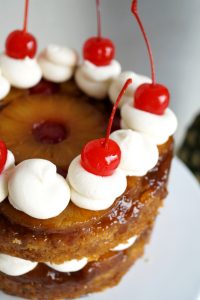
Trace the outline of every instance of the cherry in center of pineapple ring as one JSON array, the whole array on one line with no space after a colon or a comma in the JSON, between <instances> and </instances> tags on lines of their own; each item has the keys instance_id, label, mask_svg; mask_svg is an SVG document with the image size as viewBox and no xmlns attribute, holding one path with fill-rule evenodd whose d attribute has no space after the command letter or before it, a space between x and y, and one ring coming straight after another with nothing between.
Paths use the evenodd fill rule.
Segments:
<instances>
[{"instance_id":1,"label":"cherry in center of pineapple ring","mask_svg":"<svg viewBox=\"0 0 200 300\"><path fill-rule=\"evenodd\" d=\"M43 144L56 144L61 142L66 139L69 134L69 128L67 128L61 123L54 121L42 121L44 122L37 123L33 125L32 129L32 133L35 139L39 142Z\"/></svg>"}]
</instances>

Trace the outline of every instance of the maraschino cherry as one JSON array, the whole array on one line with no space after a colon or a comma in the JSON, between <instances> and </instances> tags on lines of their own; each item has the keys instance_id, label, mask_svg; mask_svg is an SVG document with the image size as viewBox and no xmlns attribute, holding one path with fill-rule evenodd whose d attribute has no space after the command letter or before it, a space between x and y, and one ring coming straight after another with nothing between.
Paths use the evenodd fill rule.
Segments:
<instances>
[{"instance_id":1,"label":"maraschino cherry","mask_svg":"<svg viewBox=\"0 0 200 300\"><path fill-rule=\"evenodd\" d=\"M25 4L24 23L23 30L16 30L10 33L8 36L6 40L6 54L10 57L17 59L23 59L27 57L33 58L35 56L37 49L37 43L35 37L31 34L27 32L27 24L28 14L29 0L26 0Z\"/></svg>"},{"instance_id":2,"label":"maraschino cherry","mask_svg":"<svg viewBox=\"0 0 200 300\"><path fill-rule=\"evenodd\" d=\"M0 175L3 170L7 160L7 149L5 144L1 139L0 142Z\"/></svg>"},{"instance_id":3,"label":"maraschino cherry","mask_svg":"<svg viewBox=\"0 0 200 300\"><path fill-rule=\"evenodd\" d=\"M115 54L115 47L113 43L110 39L102 37L101 28L101 19L100 4L100 0L96 0L97 16L97 24L98 32L97 37L92 37L88 39L85 43L83 47L83 55L84 59L89 61L97 66L104 66L109 65L114 58Z\"/></svg>"},{"instance_id":4,"label":"maraschino cherry","mask_svg":"<svg viewBox=\"0 0 200 300\"><path fill-rule=\"evenodd\" d=\"M155 114L160 115L164 114L166 108L168 107L169 103L170 95L168 89L163 85L156 83L155 74L155 69L152 52L147 36L140 18L138 14L138 2L137 0L133 0L132 7L132 12L136 19L143 35L145 42L147 46L149 56L151 65L152 81L151 85L147 83L140 86L139 86L135 93L134 100L134 107L141 110Z\"/></svg>"},{"instance_id":5,"label":"maraschino cherry","mask_svg":"<svg viewBox=\"0 0 200 300\"><path fill-rule=\"evenodd\" d=\"M101 176L108 176L112 175L115 170L119 165L121 157L121 151L117 143L109 138L116 110L120 101L128 86L132 83L132 79L128 79L122 89L113 108L109 122L105 138L96 139L89 142L83 147L81 154L81 163L84 169L89 172L96 175Z\"/></svg>"},{"instance_id":6,"label":"maraschino cherry","mask_svg":"<svg viewBox=\"0 0 200 300\"><path fill-rule=\"evenodd\" d=\"M44 79L42 79L38 84L34 86L29 89L30 94L36 94L51 95L57 93L60 89L60 87L58 83L51 82Z\"/></svg>"}]
</instances>

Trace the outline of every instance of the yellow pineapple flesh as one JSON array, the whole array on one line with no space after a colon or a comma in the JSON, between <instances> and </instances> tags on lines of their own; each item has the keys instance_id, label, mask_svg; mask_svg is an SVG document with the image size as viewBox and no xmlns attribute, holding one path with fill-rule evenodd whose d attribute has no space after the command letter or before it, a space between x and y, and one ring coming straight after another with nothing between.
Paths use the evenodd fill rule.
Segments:
<instances>
[{"instance_id":1,"label":"yellow pineapple flesh","mask_svg":"<svg viewBox=\"0 0 200 300\"><path fill-rule=\"evenodd\" d=\"M74 157L80 154L83 145L90 140L104 136L108 118L108 114L106 105L100 109L93 103L83 97L77 97L61 94L55 95L28 95L11 101L0 110L0 138L5 141L8 148L14 153L17 163L29 158L41 158L49 160L55 164L61 169L66 170ZM61 126L66 129L66 138L60 142L56 143L44 143L35 137L33 128L45 122L52 122Z\"/></svg>"}]
</instances>

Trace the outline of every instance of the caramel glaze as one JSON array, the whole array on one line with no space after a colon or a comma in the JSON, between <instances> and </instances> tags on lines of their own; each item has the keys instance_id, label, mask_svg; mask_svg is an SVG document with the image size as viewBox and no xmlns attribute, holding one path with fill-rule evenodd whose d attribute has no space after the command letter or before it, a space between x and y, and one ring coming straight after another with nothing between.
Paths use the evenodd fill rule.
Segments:
<instances>
[{"instance_id":1,"label":"caramel glaze","mask_svg":"<svg viewBox=\"0 0 200 300\"><path fill-rule=\"evenodd\" d=\"M16 210L5 200L0 206L0 252L35 261L43 262L50 261L56 263L61 263L67 260L75 258L79 259L85 256L92 260L98 260L99 257L120 243L124 242L133 235L139 235L152 224L162 203L162 201L167 194L167 181L173 153L173 138L170 138L165 144L159 147L160 156L158 164L145 177L128 177L128 185L124 194L116 199L115 203L109 209L99 212L90 211L79 208L71 203L62 214L55 218L43 221L34 219Z\"/></svg>"},{"instance_id":2,"label":"caramel glaze","mask_svg":"<svg viewBox=\"0 0 200 300\"><path fill-rule=\"evenodd\" d=\"M145 244L148 242L151 230L149 227L137 240L133 246L126 250L117 252L109 252L100 258L98 262L90 262L80 271L73 273L60 273L40 263L33 271L21 276L14 277L6 275L0 272L0 289L10 294L30 299L45 300L53 300L67 298L74 298L82 296L92 292L100 291L106 288L111 287L117 284L123 275L135 261L138 258L143 254Z\"/></svg>"}]
</instances>

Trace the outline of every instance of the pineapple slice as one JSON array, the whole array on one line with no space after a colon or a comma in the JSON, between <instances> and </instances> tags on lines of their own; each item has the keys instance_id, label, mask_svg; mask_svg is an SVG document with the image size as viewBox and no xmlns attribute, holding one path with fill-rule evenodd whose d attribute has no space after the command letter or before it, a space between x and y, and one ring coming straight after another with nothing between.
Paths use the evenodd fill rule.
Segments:
<instances>
[{"instance_id":1,"label":"pineapple slice","mask_svg":"<svg viewBox=\"0 0 200 300\"><path fill-rule=\"evenodd\" d=\"M61 169L66 170L74 157L80 154L83 145L90 140L104 136L109 112L106 112L106 103L103 109L99 109L94 103L81 97L80 98L63 95L29 95L14 100L0 110L0 138L5 141L8 148L14 153L17 163L29 158L41 158L49 160L55 164ZM33 129L41 125L48 122L64 129L66 135L60 142L52 143L48 143L37 138Z\"/></svg>"}]
</instances>

